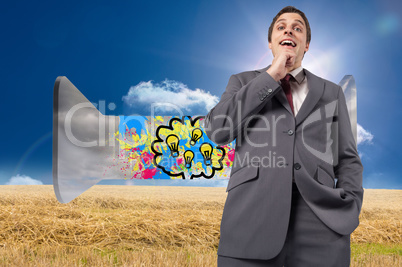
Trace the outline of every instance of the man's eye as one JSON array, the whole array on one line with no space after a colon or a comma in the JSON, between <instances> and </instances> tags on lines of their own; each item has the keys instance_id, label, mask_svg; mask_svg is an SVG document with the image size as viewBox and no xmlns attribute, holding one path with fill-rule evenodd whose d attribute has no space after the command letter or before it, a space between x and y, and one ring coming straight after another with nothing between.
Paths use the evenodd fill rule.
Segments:
<instances>
[{"instance_id":1,"label":"man's eye","mask_svg":"<svg viewBox=\"0 0 402 267\"><path fill-rule=\"evenodd\" d=\"M294 30L300 32L302 32L301 28L297 27L295 27Z\"/></svg>"},{"instance_id":2,"label":"man's eye","mask_svg":"<svg viewBox=\"0 0 402 267\"><path fill-rule=\"evenodd\" d=\"M279 26L278 29L279 30L283 30L285 28L283 26Z\"/></svg>"}]
</instances>

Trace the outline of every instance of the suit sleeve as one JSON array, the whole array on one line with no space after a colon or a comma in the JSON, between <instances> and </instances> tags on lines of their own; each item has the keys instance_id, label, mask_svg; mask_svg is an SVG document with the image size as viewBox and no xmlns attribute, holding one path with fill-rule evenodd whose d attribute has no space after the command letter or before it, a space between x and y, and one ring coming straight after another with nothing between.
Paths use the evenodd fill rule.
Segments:
<instances>
[{"instance_id":1,"label":"suit sleeve","mask_svg":"<svg viewBox=\"0 0 402 267\"><path fill-rule=\"evenodd\" d=\"M351 125L344 94L342 88L339 86L338 99L338 163L334 168L335 175L338 179L336 188L344 188L346 195L350 195L354 199L359 211L361 211L364 190L362 186L362 181L363 167L357 151L357 147L355 141L351 128Z\"/></svg>"},{"instance_id":2,"label":"suit sleeve","mask_svg":"<svg viewBox=\"0 0 402 267\"><path fill-rule=\"evenodd\" d=\"M259 112L267 101L281 89L280 85L265 71L243 85L238 76L242 74L232 75L230 78L226 89L219 102L207 115L205 119L204 128L205 131L210 140L220 145L228 144L237 138L239 132L243 127L249 117Z\"/></svg>"}]
</instances>

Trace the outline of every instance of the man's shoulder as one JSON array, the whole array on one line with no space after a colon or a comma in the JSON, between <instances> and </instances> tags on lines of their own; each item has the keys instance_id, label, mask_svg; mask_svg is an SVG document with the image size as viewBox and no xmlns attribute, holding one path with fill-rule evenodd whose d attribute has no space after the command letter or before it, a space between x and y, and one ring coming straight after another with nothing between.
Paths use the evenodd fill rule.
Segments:
<instances>
[{"instance_id":1,"label":"man's shoulder","mask_svg":"<svg viewBox=\"0 0 402 267\"><path fill-rule=\"evenodd\" d=\"M255 77L256 75L260 73L256 70L247 70L249 71L244 71L237 73L233 74L233 76L240 77Z\"/></svg>"},{"instance_id":2,"label":"man's shoulder","mask_svg":"<svg viewBox=\"0 0 402 267\"><path fill-rule=\"evenodd\" d=\"M231 75L236 77L242 82L247 82L252 79L256 78L259 74L264 73L268 68L269 67L264 67L266 68L251 70L245 71Z\"/></svg>"},{"instance_id":3,"label":"man's shoulder","mask_svg":"<svg viewBox=\"0 0 402 267\"><path fill-rule=\"evenodd\" d=\"M325 86L330 87L340 88L339 87L339 85L331 81L314 74L308 70L304 68L303 70L304 70L307 77L313 78L318 80L325 84Z\"/></svg>"},{"instance_id":4,"label":"man's shoulder","mask_svg":"<svg viewBox=\"0 0 402 267\"><path fill-rule=\"evenodd\" d=\"M316 75L312 73L306 69L304 69L307 79L307 83L309 88L317 86L320 87L325 87L324 91L327 96L332 96L333 98L337 98L342 90L342 88L337 84L331 81Z\"/></svg>"},{"instance_id":5,"label":"man's shoulder","mask_svg":"<svg viewBox=\"0 0 402 267\"><path fill-rule=\"evenodd\" d=\"M269 64L269 66L259 69L250 70L241 72L234 74L233 75L233 76L242 77L254 77L262 73L266 72L266 71L270 66ZM339 87L337 86L340 86L331 81L321 77L311 72L305 68L303 68L303 70L307 76L310 76L310 78L313 78L318 80L324 83L329 86Z\"/></svg>"},{"instance_id":6,"label":"man's shoulder","mask_svg":"<svg viewBox=\"0 0 402 267\"><path fill-rule=\"evenodd\" d=\"M317 82L325 85L325 88L338 92L338 91L340 87L339 85L331 81L321 77L315 74L304 68L303 69L304 72L307 77L307 83L314 81L315 84ZM270 66L270 65L266 67L261 69L250 70L237 73L232 75L239 79L242 83L246 83L250 80L265 72Z\"/></svg>"}]
</instances>

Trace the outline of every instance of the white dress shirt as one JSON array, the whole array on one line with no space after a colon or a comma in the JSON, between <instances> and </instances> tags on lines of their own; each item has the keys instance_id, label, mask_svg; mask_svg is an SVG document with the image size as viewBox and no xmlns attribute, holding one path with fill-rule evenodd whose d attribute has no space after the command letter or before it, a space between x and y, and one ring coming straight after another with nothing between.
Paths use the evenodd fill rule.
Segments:
<instances>
[{"instance_id":1,"label":"white dress shirt","mask_svg":"<svg viewBox=\"0 0 402 267\"><path fill-rule=\"evenodd\" d=\"M289 73L293 78L290 79L289 82L292 94L293 103L294 111L294 116L296 116L302 105L306 97L309 90L307 84L307 78L305 74L302 66L300 66Z\"/></svg>"}]
</instances>

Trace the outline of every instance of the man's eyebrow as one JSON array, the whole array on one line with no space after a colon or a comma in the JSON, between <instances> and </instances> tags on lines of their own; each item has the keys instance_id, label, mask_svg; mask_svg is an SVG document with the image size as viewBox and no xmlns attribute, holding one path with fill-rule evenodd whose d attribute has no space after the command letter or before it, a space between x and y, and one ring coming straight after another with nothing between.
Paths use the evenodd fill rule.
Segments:
<instances>
[{"instance_id":1,"label":"man's eyebrow","mask_svg":"<svg viewBox=\"0 0 402 267\"><path fill-rule=\"evenodd\" d=\"M297 19L296 21L300 22L304 27L304 24L301 20Z\"/></svg>"},{"instance_id":2,"label":"man's eyebrow","mask_svg":"<svg viewBox=\"0 0 402 267\"><path fill-rule=\"evenodd\" d=\"M301 20L297 19L295 20L300 23L304 26L304 24ZM284 19L279 19L279 21L278 19L276 23L279 23L281 21L287 21Z\"/></svg>"}]
</instances>

